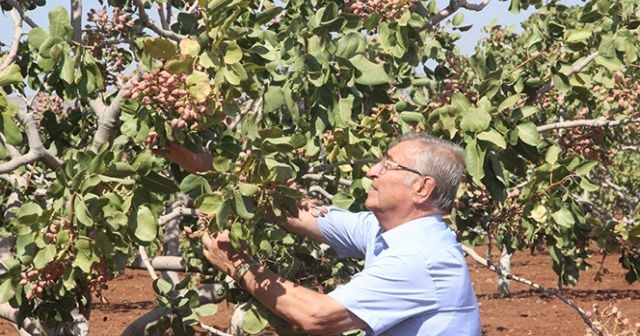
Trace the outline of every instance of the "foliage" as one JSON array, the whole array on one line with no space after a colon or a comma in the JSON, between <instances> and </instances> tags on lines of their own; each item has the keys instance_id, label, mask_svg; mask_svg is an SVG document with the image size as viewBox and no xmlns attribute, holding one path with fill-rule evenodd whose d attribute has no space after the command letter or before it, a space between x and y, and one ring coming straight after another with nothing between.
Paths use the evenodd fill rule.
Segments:
<instances>
[{"instance_id":1,"label":"foliage","mask_svg":"<svg viewBox=\"0 0 640 336\"><path fill-rule=\"evenodd\" d=\"M87 290L99 295L109 279L133 263L139 245L161 255L167 228L161 217L166 203L186 193L203 215L198 219L184 218L179 227L185 231L230 229L235 245L245 244L277 273L326 292L358 270L356 261L337 262L330 252L318 254L318 246L290 235L276 225L283 217L295 213L301 190L320 185L336 206L360 211L370 182L366 164L334 165L346 160L366 160L382 156L393 136L411 130L425 130L463 145L468 173L450 221L466 244L476 244L484 240L515 250L549 251L561 286L576 284L593 247L609 252L619 252L630 283L640 278L640 225L638 221L638 149L639 5L633 0L593 0L577 8L553 2L511 1L513 12L535 4L540 9L524 23L521 35L499 25L488 27L473 56L461 55L454 43L467 28L461 11L440 26L447 17L433 2L377 2L370 8L360 1L292 0L283 4L271 1L221 0L190 2L109 1L109 8L91 10L81 40L74 38L73 20L62 6L49 13L49 29L35 26L19 44L16 57L0 68L0 146L3 216L0 229L4 237L17 237L0 279L0 302L9 302L22 315L50 325L69 320L69 308L87 305ZM199 312L211 313L208 305L201 309L193 288L204 282L222 279L206 275L178 284L154 282L160 303L185 318L166 317L153 327L191 333ZM151 153L171 141L184 143L195 151L205 148L213 154L213 172L190 174ZM181 241L183 266L207 274L197 238ZM36 98L18 106L12 97L34 93ZM259 324L270 319L262 309L251 308ZM160 26L145 13L151 7L159 9ZM35 3L20 2L15 5L31 10ZM171 21L168 11L179 12Z\"/></svg>"}]
</instances>

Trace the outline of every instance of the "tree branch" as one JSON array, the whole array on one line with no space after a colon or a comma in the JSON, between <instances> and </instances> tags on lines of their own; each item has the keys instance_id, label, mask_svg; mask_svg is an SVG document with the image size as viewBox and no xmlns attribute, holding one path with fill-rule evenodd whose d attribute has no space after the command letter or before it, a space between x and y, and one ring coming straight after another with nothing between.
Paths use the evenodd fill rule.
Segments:
<instances>
[{"instance_id":1,"label":"tree branch","mask_svg":"<svg viewBox=\"0 0 640 336\"><path fill-rule=\"evenodd\" d=\"M611 127L623 125L628 124L640 124L640 118L628 118L616 121L612 120L607 120L604 118L597 118L599 119L580 120L576 120L566 121L544 125L538 126L537 129L540 133L554 130L558 129L562 129L580 127Z\"/></svg>"},{"instance_id":2,"label":"tree branch","mask_svg":"<svg viewBox=\"0 0 640 336\"><path fill-rule=\"evenodd\" d=\"M0 72L9 67L15 60L18 54L19 44L22 33L22 17L15 13L18 11L14 8L11 13L14 24L14 34L11 48L7 56L0 67Z\"/></svg>"},{"instance_id":3,"label":"tree branch","mask_svg":"<svg viewBox=\"0 0 640 336\"><path fill-rule=\"evenodd\" d=\"M18 1L14 0L3 0L4 2L8 4L15 9L16 9L22 18L31 28L35 28L39 27L30 17L26 15L24 9L20 3Z\"/></svg>"},{"instance_id":4,"label":"tree branch","mask_svg":"<svg viewBox=\"0 0 640 336\"><path fill-rule=\"evenodd\" d=\"M560 291L553 289L544 287L529 280L518 276L516 276L501 269L489 264L486 260L479 255L472 248L462 245L462 249L478 263L501 276L507 279L513 280L529 286L541 292L555 296L575 310L576 310L585 323L599 336L604 336L600 330L595 327L587 315L585 311L571 300L564 296Z\"/></svg>"},{"instance_id":5,"label":"tree branch","mask_svg":"<svg viewBox=\"0 0 640 336\"><path fill-rule=\"evenodd\" d=\"M47 167L53 170L57 169L62 163L58 158L50 154L44 147L40 139L37 127L32 113L26 111L27 107L18 111L18 118L24 126L28 141L28 145L30 149L28 153L12 159L10 161L0 164L0 174L10 172L19 167L26 164L32 163L39 160L43 162Z\"/></svg>"},{"instance_id":6,"label":"tree branch","mask_svg":"<svg viewBox=\"0 0 640 336\"><path fill-rule=\"evenodd\" d=\"M122 102L125 89L131 85L131 80L135 78L139 78L139 75L132 77L128 82L121 87L118 93L111 102L108 107L100 97L89 101L89 104L94 111L98 119L97 129L92 142L92 149L95 153L103 143L112 141L115 137L119 129L119 119L121 111L120 104Z\"/></svg>"},{"instance_id":7,"label":"tree branch","mask_svg":"<svg viewBox=\"0 0 640 336\"><path fill-rule=\"evenodd\" d=\"M466 0L450 0L449 5L440 11L429 20L429 22L421 29L429 29L433 27L441 22L454 13L460 8L464 8L470 10L476 11L480 11L486 7L489 4L490 0L483 0L481 3L475 4L468 3Z\"/></svg>"},{"instance_id":8,"label":"tree branch","mask_svg":"<svg viewBox=\"0 0 640 336\"><path fill-rule=\"evenodd\" d=\"M319 174L304 174L301 179L304 179L316 181L332 181L336 179L336 177L331 175ZM338 181L339 184L347 186L351 186L353 182L352 180L341 178L339 178Z\"/></svg>"},{"instance_id":9,"label":"tree branch","mask_svg":"<svg viewBox=\"0 0 640 336\"><path fill-rule=\"evenodd\" d=\"M163 8L161 3L156 3L157 10L160 21L160 26L161 24L162 29L167 30L169 29L169 26L165 16L164 8Z\"/></svg>"},{"instance_id":10,"label":"tree branch","mask_svg":"<svg viewBox=\"0 0 640 336\"><path fill-rule=\"evenodd\" d=\"M139 246L138 249L140 259L147 270L149 272L150 276L153 280L157 280L158 278L146 252L146 250L143 246Z\"/></svg>"},{"instance_id":11,"label":"tree branch","mask_svg":"<svg viewBox=\"0 0 640 336\"><path fill-rule=\"evenodd\" d=\"M165 30L158 26L152 21L150 19L148 15L145 10L144 5L141 0L135 0L135 3L139 11L139 15L143 25L147 27L160 36L173 40L178 42L185 38L185 36L180 35L168 30Z\"/></svg>"},{"instance_id":12,"label":"tree branch","mask_svg":"<svg viewBox=\"0 0 640 336\"><path fill-rule=\"evenodd\" d=\"M70 22L72 27L74 31L73 36L73 41L80 43L82 42L82 0L70 0L71 10L71 15Z\"/></svg>"}]
</instances>

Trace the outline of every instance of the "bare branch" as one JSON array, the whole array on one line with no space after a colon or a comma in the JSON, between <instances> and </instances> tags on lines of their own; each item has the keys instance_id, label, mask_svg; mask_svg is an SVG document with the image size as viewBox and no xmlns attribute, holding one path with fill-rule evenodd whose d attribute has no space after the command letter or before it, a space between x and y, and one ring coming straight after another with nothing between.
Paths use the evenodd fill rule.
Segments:
<instances>
[{"instance_id":1,"label":"bare branch","mask_svg":"<svg viewBox=\"0 0 640 336\"><path fill-rule=\"evenodd\" d=\"M165 30L169 30L169 26L165 16L164 8L163 8L161 3L156 3L157 10L160 21L160 23L161 27Z\"/></svg>"},{"instance_id":2,"label":"bare branch","mask_svg":"<svg viewBox=\"0 0 640 336\"><path fill-rule=\"evenodd\" d=\"M220 336L233 336L233 335L223 332L205 324L202 322L200 322L200 327L213 334L213 335Z\"/></svg>"},{"instance_id":3,"label":"bare branch","mask_svg":"<svg viewBox=\"0 0 640 336\"><path fill-rule=\"evenodd\" d=\"M324 197L328 199L333 199L334 195L333 195L325 190L325 189L319 186L315 185L309 188L309 192L312 193L316 192L320 194Z\"/></svg>"},{"instance_id":4,"label":"bare branch","mask_svg":"<svg viewBox=\"0 0 640 336\"><path fill-rule=\"evenodd\" d=\"M640 118L630 118L619 120L608 120L604 118L597 118L599 119L579 120L574 120L561 122L538 126L537 128L538 132L545 132L554 130L559 129L574 128L579 127L611 127L623 125L628 124L640 124Z\"/></svg>"},{"instance_id":5,"label":"bare branch","mask_svg":"<svg viewBox=\"0 0 640 336\"><path fill-rule=\"evenodd\" d=\"M18 157L14 158L7 162L0 164L0 174L9 172L23 165L35 162L39 160L43 162L48 167L54 170L59 167L62 163L58 158L50 154L44 147L40 139L37 127L32 113L26 111L27 108L19 110L18 114L18 118L25 128L26 133L30 150L25 154Z\"/></svg>"},{"instance_id":6,"label":"bare branch","mask_svg":"<svg viewBox=\"0 0 640 336\"><path fill-rule=\"evenodd\" d=\"M302 180L303 179L318 181L332 181L336 179L336 177L331 175L319 174L306 174L302 176ZM337 180L339 184L347 186L351 186L353 182L354 181L347 179L341 178Z\"/></svg>"},{"instance_id":7,"label":"bare branch","mask_svg":"<svg viewBox=\"0 0 640 336\"><path fill-rule=\"evenodd\" d=\"M159 218L159 223L161 226L168 222L181 217L190 216L196 217L201 215L200 211L194 208L179 207L174 209L170 212L164 215Z\"/></svg>"},{"instance_id":8,"label":"bare branch","mask_svg":"<svg viewBox=\"0 0 640 336\"><path fill-rule=\"evenodd\" d=\"M0 318L4 319L15 325L19 322L18 316L19 314L18 309L14 308L8 303L0 304ZM20 335L45 335L40 329L34 322L29 319L25 319L22 324L23 324L22 329L18 330Z\"/></svg>"},{"instance_id":9,"label":"bare branch","mask_svg":"<svg viewBox=\"0 0 640 336\"><path fill-rule=\"evenodd\" d=\"M570 72L566 74L567 78L581 71L595 59L599 54L598 50L590 55L578 62L574 63ZM535 100L536 100L551 90L555 84L552 78L541 88L536 92Z\"/></svg>"},{"instance_id":10,"label":"bare branch","mask_svg":"<svg viewBox=\"0 0 640 336\"><path fill-rule=\"evenodd\" d=\"M462 245L462 249L478 263L501 276L507 279L513 280L531 287L541 292L555 296L575 310L576 310L585 323L599 336L604 336L600 330L595 327L587 315L585 311L571 300L564 296L560 291L550 288L546 288L527 279L514 275L494 266L495 265L490 264L476 252L472 248Z\"/></svg>"},{"instance_id":11,"label":"bare branch","mask_svg":"<svg viewBox=\"0 0 640 336\"><path fill-rule=\"evenodd\" d=\"M82 39L82 0L71 0L71 14L70 23L73 28L74 32L73 37L73 41L78 42L76 43L81 43Z\"/></svg>"},{"instance_id":12,"label":"bare branch","mask_svg":"<svg viewBox=\"0 0 640 336\"><path fill-rule=\"evenodd\" d=\"M18 11L14 8L11 13L14 24L14 34L11 48L7 56L4 61L0 67L0 72L1 72L10 66L15 60L17 56L18 52L20 39L22 34L22 17L16 13Z\"/></svg>"},{"instance_id":13,"label":"bare branch","mask_svg":"<svg viewBox=\"0 0 640 336\"><path fill-rule=\"evenodd\" d=\"M167 27L171 27L170 26L172 22L173 7L172 6L172 0L167 0L166 5L166 19Z\"/></svg>"},{"instance_id":14,"label":"bare branch","mask_svg":"<svg viewBox=\"0 0 640 336\"><path fill-rule=\"evenodd\" d=\"M179 42L186 37L168 30L165 30L158 26L152 21L150 19L148 15L145 10L144 5L141 0L135 0L135 3L139 11L139 15L143 25L147 27L160 36Z\"/></svg>"},{"instance_id":15,"label":"bare branch","mask_svg":"<svg viewBox=\"0 0 640 336\"><path fill-rule=\"evenodd\" d=\"M157 280L158 278L146 252L146 250L143 246L139 246L138 249L139 254L142 262L145 266L150 275L150 276L153 280Z\"/></svg>"},{"instance_id":16,"label":"bare branch","mask_svg":"<svg viewBox=\"0 0 640 336\"><path fill-rule=\"evenodd\" d=\"M119 129L119 120L121 111L120 104L122 102L124 91L131 85L131 81L139 76L133 76L128 82L121 87L119 92L113 99L108 108L100 97L89 101L89 104L95 112L98 119L97 129L93 139L92 148L93 151L97 151L102 144L115 138Z\"/></svg>"},{"instance_id":17,"label":"bare branch","mask_svg":"<svg viewBox=\"0 0 640 336\"><path fill-rule=\"evenodd\" d=\"M22 6L18 1L14 0L3 0L4 2L8 4L15 9L16 9L22 18L31 28L35 28L39 27L31 18L27 16Z\"/></svg>"}]
</instances>

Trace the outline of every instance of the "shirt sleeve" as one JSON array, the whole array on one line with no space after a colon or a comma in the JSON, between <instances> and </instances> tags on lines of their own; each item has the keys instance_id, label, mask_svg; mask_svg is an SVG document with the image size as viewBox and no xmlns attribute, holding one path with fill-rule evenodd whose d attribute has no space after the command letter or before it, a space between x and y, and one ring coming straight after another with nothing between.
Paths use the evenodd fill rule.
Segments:
<instances>
[{"instance_id":1,"label":"shirt sleeve","mask_svg":"<svg viewBox=\"0 0 640 336\"><path fill-rule=\"evenodd\" d=\"M318 218L317 222L321 233L330 245L337 253L341 257L365 258L368 241L371 241L379 229L377 220L371 212L364 212L354 213L340 209L331 207L328 213L323 217Z\"/></svg>"},{"instance_id":2,"label":"shirt sleeve","mask_svg":"<svg viewBox=\"0 0 640 336\"><path fill-rule=\"evenodd\" d=\"M356 274L348 284L339 287L328 295L340 302L350 311L369 325L368 333L377 335L410 317L431 311L436 312L438 308L437 292L432 279L425 264L424 258L419 255L404 254L387 256L382 255L360 273Z\"/></svg>"}]
</instances>

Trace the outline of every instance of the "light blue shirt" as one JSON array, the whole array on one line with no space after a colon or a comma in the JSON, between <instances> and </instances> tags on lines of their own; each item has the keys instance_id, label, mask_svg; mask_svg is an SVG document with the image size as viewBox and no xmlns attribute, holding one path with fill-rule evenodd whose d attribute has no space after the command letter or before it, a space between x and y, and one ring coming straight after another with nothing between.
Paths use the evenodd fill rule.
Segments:
<instances>
[{"instance_id":1,"label":"light blue shirt","mask_svg":"<svg viewBox=\"0 0 640 336\"><path fill-rule=\"evenodd\" d=\"M321 233L341 257L365 258L364 270L353 276L350 282L327 294L341 303L351 312L368 324L367 335L419 336L434 335L474 336L481 335L479 310L463 254L455 235L439 216L425 217L408 222L386 232L382 231L376 218L371 212L353 213L331 207L327 215L317 220Z\"/></svg>"}]
</instances>

